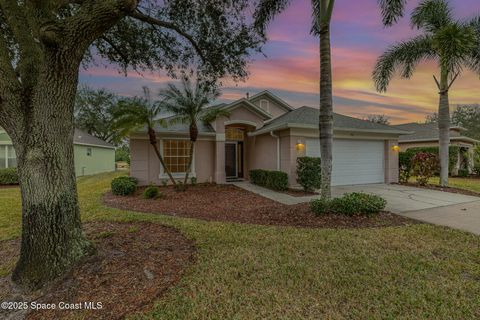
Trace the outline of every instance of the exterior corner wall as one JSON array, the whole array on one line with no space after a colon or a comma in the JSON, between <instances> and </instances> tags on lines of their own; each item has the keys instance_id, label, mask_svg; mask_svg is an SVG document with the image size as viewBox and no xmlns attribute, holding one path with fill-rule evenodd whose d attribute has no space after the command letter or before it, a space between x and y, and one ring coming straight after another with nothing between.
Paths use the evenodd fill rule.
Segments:
<instances>
[{"instance_id":1,"label":"exterior corner wall","mask_svg":"<svg viewBox=\"0 0 480 320\"><path fill-rule=\"evenodd\" d=\"M115 149L111 148L105 148L93 146L80 145L76 144L74 146L74 155L75 173L77 177L80 176L90 175L107 172L111 172L115 171ZM91 149L91 156L87 155L87 149Z\"/></svg>"},{"instance_id":2,"label":"exterior corner wall","mask_svg":"<svg viewBox=\"0 0 480 320\"><path fill-rule=\"evenodd\" d=\"M394 146L398 146L398 140L396 139L391 140L386 140L385 143L385 183L398 183L399 179L399 152L392 149Z\"/></svg>"},{"instance_id":3,"label":"exterior corner wall","mask_svg":"<svg viewBox=\"0 0 480 320\"><path fill-rule=\"evenodd\" d=\"M150 178L152 174L149 170L150 160L150 149L152 149L147 139L135 139L131 138L129 142L130 148L131 159L130 160L130 175L138 179L140 185L146 185L150 183Z\"/></svg>"},{"instance_id":4,"label":"exterior corner wall","mask_svg":"<svg viewBox=\"0 0 480 320\"><path fill-rule=\"evenodd\" d=\"M195 170L197 182L201 183L212 182L214 181L215 167L215 141L207 140L198 140L195 145L195 155L194 159L195 163Z\"/></svg>"}]
</instances>

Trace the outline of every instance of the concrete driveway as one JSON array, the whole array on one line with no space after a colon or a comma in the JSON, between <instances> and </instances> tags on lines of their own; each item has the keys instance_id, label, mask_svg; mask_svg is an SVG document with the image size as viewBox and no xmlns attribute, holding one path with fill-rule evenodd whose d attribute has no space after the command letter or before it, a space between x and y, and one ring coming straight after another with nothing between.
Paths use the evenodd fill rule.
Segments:
<instances>
[{"instance_id":1,"label":"concrete driveway","mask_svg":"<svg viewBox=\"0 0 480 320\"><path fill-rule=\"evenodd\" d=\"M387 200L387 210L396 213L400 213L440 207L467 203L480 200L480 198L458 194L420 188L398 185L373 184L371 185L341 186L333 187L332 192L333 196L339 196L345 193L358 192L364 192L378 195Z\"/></svg>"},{"instance_id":2,"label":"concrete driveway","mask_svg":"<svg viewBox=\"0 0 480 320\"><path fill-rule=\"evenodd\" d=\"M480 198L471 196L433 190L397 185L391 185L380 184L376 185L342 186L331 189L335 197L344 193L355 192L363 192L377 194L387 200L387 210L401 215L433 224L442 225L474 233L480 236Z\"/></svg>"},{"instance_id":3,"label":"concrete driveway","mask_svg":"<svg viewBox=\"0 0 480 320\"><path fill-rule=\"evenodd\" d=\"M332 187L332 196L337 197L345 193L358 192L362 192L379 195L387 201L387 205L386 210L408 217L434 224L442 225L471 232L480 235L480 197L468 196L459 194L406 186L399 185L375 184L367 185L341 186ZM307 202L319 197L317 196L295 197L257 186L246 181L233 183L237 186L265 197L284 204L290 205Z\"/></svg>"}]
</instances>

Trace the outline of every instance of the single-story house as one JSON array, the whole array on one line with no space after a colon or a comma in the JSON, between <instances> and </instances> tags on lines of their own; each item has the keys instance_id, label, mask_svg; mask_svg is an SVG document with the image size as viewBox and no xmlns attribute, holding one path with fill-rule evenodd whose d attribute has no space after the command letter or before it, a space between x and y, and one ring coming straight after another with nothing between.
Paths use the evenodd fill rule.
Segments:
<instances>
[{"instance_id":1,"label":"single-story house","mask_svg":"<svg viewBox=\"0 0 480 320\"><path fill-rule=\"evenodd\" d=\"M77 176L81 176L107 172L115 171L115 147L108 143L89 134L78 129L75 129L74 136L74 151L75 171ZM15 167L17 166L16 155L11 140L5 131L0 127L0 169L4 168Z\"/></svg>"},{"instance_id":2,"label":"single-story house","mask_svg":"<svg viewBox=\"0 0 480 320\"><path fill-rule=\"evenodd\" d=\"M255 169L278 170L288 173L290 185L296 185L296 158L304 156L320 157L320 151L318 123L319 110L311 107L294 108L267 90L258 94L239 99L231 103L212 106L230 111L230 117L222 117L212 123L199 125L199 138L196 144L192 169L192 176L196 177L198 182L209 182L224 183L229 180L248 179L249 170ZM346 116L335 113L334 118L333 170L332 185L344 185L382 183L393 183L398 181L398 142L399 136L410 132L393 127ZM130 135L131 165L131 175L139 179L141 184L158 184L167 178L143 129ZM188 125L176 124L169 126L156 128L159 141L159 149L173 175L181 179L187 167L189 139Z\"/></svg>"},{"instance_id":3,"label":"single-story house","mask_svg":"<svg viewBox=\"0 0 480 320\"><path fill-rule=\"evenodd\" d=\"M395 127L402 130L410 131L413 133L406 135L399 136L399 145L402 150L407 150L411 148L422 147L439 147L439 133L438 124L434 123L423 124L421 123L407 123L405 124L395 125ZM452 126L450 129L450 145L459 147L461 152L459 154L458 160L451 173L454 175L458 174L458 169L466 169L470 171L473 166L473 154L475 146L480 142L465 135L466 129L458 126ZM466 153L468 156L464 157Z\"/></svg>"}]
</instances>

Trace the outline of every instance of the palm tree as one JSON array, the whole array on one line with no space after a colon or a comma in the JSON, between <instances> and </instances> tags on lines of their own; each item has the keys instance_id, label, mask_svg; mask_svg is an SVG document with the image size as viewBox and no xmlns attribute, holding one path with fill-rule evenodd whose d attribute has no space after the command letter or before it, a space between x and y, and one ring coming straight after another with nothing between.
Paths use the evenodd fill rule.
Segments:
<instances>
[{"instance_id":1,"label":"palm tree","mask_svg":"<svg viewBox=\"0 0 480 320\"><path fill-rule=\"evenodd\" d=\"M402 78L410 79L419 63L428 60L433 60L438 64L440 71L440 80L434 75L434 79L439 91L438 125L439 129L440 181L442 186L448 186L449 146L450 142L449 131L450 127L449 94L450 89L457 78L466 67L480 74L480 17L467 21L459 21L454 19L451 7L447 0L423 0L411 15L411 23L413 27L422 30L422 34L407 41L398 43L390 47L378 60L373 72L373 78L376 88L380 92L385 92L394 74L398 71Z\"/></svg>"},{"instance_id":2,"label":"palm tree","mask_svg":"<svg viewBox=\"0 0 480 320\"><path fill-rule=\"evenodd\" d=\"M182 87L180 88L173 84L168 84L167 89L161 89L159 94L162 99L161 105L164 109L175 114L169 122L172 123L182 123L189 126L189 134L190 140L189 157L187 169L184 180L184 186L186 186L191 170L195 144L199 135L198 127L199 121L208 124L214 121L221 116L229 117L230 113L225 110L217 108L207 108L208 104L212 101L217 99L220 95L220 91L214 86L213 86L198 79L194 85L188 78L182 78Z\"/></svg>"},{"instance_id":3,"label":"palm tree","mask_svg":"<svg viewBox=\"0 0 480 320\"><path fill-rule=\"evenodd\" d=\"M162 106L159 102L153 102L150 97L150 92L147 87L143 87L144 94L144 98L136 97L119 101L117 108L114 109L113 113L114 123L113 127L119 131L122 136L126 136L130 133L136 130L141 129L146 127L148 132L149 140L165 172L168 176L174 186L176 186L176 182L169 169L166 165L159 149L157 137L155 130L155 125L165 125L165 121L159 117L164 110Z\"/></svg>"},{"instance_id":4,"label":"palm tree","mask_svg":"<svg viewBox=\"0 0 480 320\"><path fill-rule=\"evenodd\" d=\"M320 98L319 133L321 156L321 169L322 173L321 186L321 196L327 199L331 198L332 149L333 141L333 105L332 82L331 48L330 37L330 26L335 0L312 0L312 14L313 20L311 33L320 37L319 47L320 57L320 80L319 84ZM278 14L284 10L290 4L290 0L261 0L255 14L255 26L263 33L265 33L267 24Z\"/></svg>"}]
</instances>

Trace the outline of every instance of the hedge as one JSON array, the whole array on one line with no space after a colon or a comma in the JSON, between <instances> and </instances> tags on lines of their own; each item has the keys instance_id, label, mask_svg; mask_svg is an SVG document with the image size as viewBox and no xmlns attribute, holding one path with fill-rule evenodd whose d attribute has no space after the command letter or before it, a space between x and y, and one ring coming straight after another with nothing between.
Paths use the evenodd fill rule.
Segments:
<instances>
[{"instance_id":1,"label":"hedge","mask_svg":"<svg viewBox=\"0 0 480 320\"><path fill-rule=\"evenodd\" d=\"M270 189L279 191L283 191L288 189L288 177L287 173L280 171L273 171L258 169L250 170L249 174L250 178L250 181L254 184L265 187Z\"/></svg>"},{"instance_id":2,"label":"hedge","mask_svg":"<svg viewBox=\"0 0 480 320\"><path fill-rule=\"evenodd\" d=\"M430 153L434 154L438 156L439 154L439 147L414 147L416 148L411 148L399 153L399 162L400 168L404 167L410 169L411 167L411 161L417 153ZM460 151L460 147L456 146L449 146L449 172L450 174L457 163Z\"/></svg>"},{"instance_id":3,"label":"hedge","mask_svg":"<svg viewBox=\"0 0 480 320\"><path fill-rule=\"evenodd\" d=\"M18 173L16 168L6 168L4 169L0 169L0 185L15 185L19 183Z\"/></svg>"},{"instance_id":4,"label":"hedge","mask_svg":"<svg viewBox=\"0 0 480 320\"><path fill-rule=\"evenodd\" d=\"M316 199L310 202L311 209L316 215L332 214L352 216L359 215L369 216L377 214L384 210L387 203L386 200L376 195L361 193L350 193L340 197L329 200L324 198Z\"/></svg>"}]
</instances>

